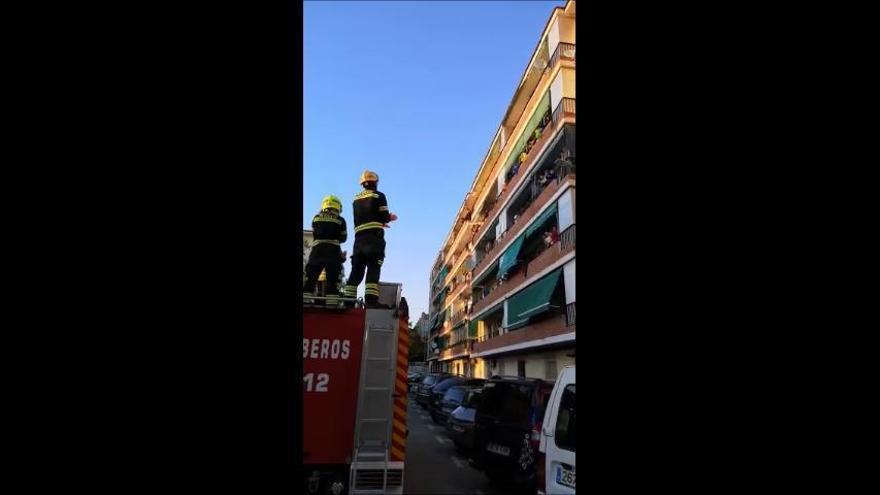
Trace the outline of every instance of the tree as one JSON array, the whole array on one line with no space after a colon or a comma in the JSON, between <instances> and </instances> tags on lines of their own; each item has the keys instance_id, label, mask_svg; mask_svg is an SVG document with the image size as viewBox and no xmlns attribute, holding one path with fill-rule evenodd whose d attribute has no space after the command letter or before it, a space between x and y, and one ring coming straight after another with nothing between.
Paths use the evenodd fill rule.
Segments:
<instances>
[{"instance_id":1,"label":"tree","mask_svg":"<svg viewBox=\"0 0 880 495\"><path fill-rule=\"evenodd\" d=\"M409 362L422 362L425 358L425 347L417 328L410 321L409 328L409 335L410 337L409 341L410 345L408 358Z\"/></svg>"}]
</instances>

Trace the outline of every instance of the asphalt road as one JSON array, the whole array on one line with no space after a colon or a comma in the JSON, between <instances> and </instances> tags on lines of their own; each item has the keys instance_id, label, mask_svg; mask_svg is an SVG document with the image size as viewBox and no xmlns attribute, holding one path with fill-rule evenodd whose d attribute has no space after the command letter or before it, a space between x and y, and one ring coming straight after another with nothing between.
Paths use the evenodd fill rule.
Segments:
<instances>
[{"instance_id":1,"label":"asphalt road","mask_svg":"<svg viewBox=\"0 0 880 495\"><path fill-rule=\"evenodd\" d=\"M414 397L410 396L408 408L408 430L404 487L404 493L416 495L440 495L451 494L478 495L504 495L510 493L509 489L491 485L487 477L470 466L466 454L458 453L446 434L443 426L434 424L428 413L415 403Z\"/></svg>"}]
</instances>

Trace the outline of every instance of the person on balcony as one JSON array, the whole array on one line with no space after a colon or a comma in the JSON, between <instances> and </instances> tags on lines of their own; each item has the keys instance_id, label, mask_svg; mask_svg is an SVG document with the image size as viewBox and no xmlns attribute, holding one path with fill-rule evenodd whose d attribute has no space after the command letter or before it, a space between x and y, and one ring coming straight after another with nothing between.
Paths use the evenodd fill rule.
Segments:
<instances>
[{"instance_id":1,"label":"person on balcony","mask_svg":"<svg viewBox=\"0 0 880 495\"><path fill-rule=\"evenodd\" d=\"M345 296L354 298L366 271L366 280L365 301L368 308L378 308L383 307L378 303L380 272L385 256L384 228L388 228L388 223L397 220L397 216L389 211L385 195L377 190L379 178L376 173L366 170L361 174L360 183L364 190L355 197L353 204L355 227L355 240L352 258L352 269L345 287Z\"/></svg>"},{"instance_id":2,"label":"person on balcony","mask_svg":"<svg viewBox=\"0 0 880 495\"><path fill-rule=\"evenodd\" d=\"M310 253L308 262L306 266L306 278L303 288L304 302L310 303L314 302L315 289L322 271L326 271L326 279L333 281L338 279L343 268L344 254L341 250L340 244L345 242L347 238L347 230L344 218L340 216L342 209L341 201L335 196L329 195L323 199L320 212L313 217L312 228L314 235L314 246ZM333 286L330 283L325 297L328 305L335 305L338 301L338 291L333 290Z\"/></svg>"}]
</instances>

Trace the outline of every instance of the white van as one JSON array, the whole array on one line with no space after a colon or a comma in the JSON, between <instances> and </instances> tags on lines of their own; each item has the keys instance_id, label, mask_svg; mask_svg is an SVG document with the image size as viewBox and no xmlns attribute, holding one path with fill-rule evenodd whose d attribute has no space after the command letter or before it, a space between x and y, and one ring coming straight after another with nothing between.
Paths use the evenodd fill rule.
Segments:
<instances>
[{"instance_id":1,"label":"white van","mask_svg":"<svg viewBox=\"0 0 880 495\"><path fill-rule=\"evenodd\" d=\"M544 469L539 468L538 485L538 495L549 495L574 494L576 484L575 461L576 451L576 397L575 393L576 367L572 365L565 367L561 370L549 399L544 418L539 447L540 454L538 461Z\"/></svg>"}]
</instances>

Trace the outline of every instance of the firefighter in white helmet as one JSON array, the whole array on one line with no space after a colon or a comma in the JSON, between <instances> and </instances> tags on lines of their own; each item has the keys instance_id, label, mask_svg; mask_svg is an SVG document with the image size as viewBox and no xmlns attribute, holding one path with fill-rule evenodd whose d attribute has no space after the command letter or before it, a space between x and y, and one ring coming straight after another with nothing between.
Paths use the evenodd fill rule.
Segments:
<instances>
[{"instance_id":1,"label":"firefighter in white helmet","mask_svg":"<svg viewBox=\"0 0 880 495\"><path fill-rule=\"evenodd\" d=\"M380 273L385 256L384 228L388 227L388 223L396 220L397 216L389 211L385 195L377 190L379 178L375 172L365 170L360 177L360 183L364 189L354 199L353 208L355 239L352 257L352 267L344 292L346 297L355 297L357 288L366 275L365 302L368 309L381 307L378 302Z\"/></svg>"}]
</instances>

